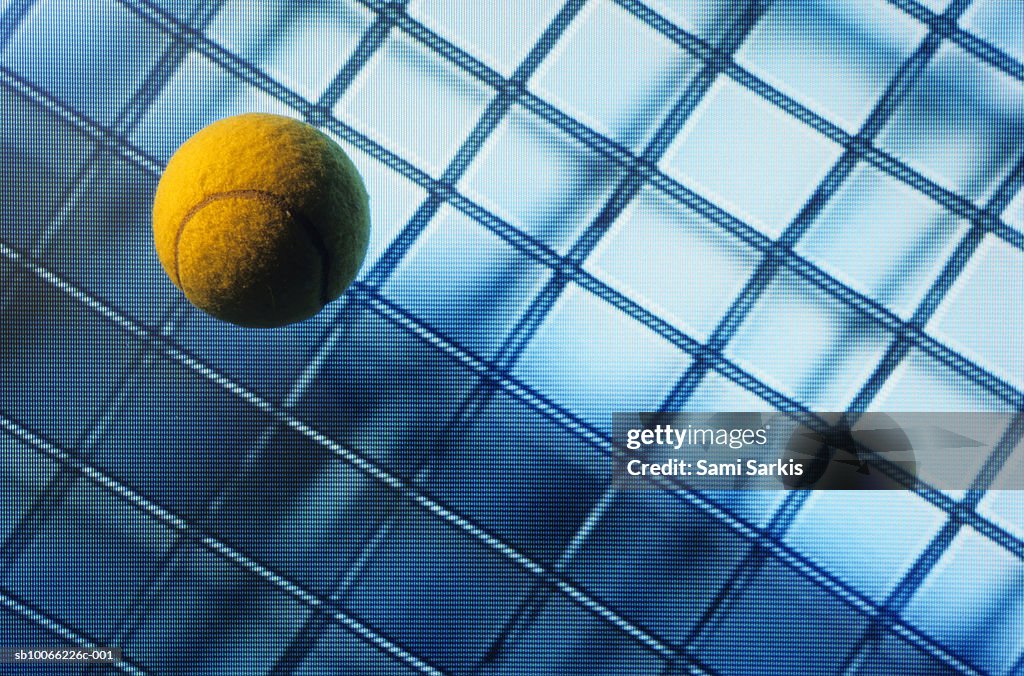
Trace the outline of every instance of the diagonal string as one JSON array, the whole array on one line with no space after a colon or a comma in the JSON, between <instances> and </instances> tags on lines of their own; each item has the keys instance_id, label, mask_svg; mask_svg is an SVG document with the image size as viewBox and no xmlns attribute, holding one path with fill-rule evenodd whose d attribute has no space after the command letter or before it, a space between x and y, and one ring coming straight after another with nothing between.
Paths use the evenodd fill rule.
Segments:
<instances>
[{"instance_id":1,"label":"diagonal string","mask_svg":"<svg viewBox=\"0 0 1024 676\"><path fill-rule=\"evenodd\" d=\"M787 247L779 247L764 235L636 158L617 144L557 110L525 89L518 100L526 107L541 114L577 138L588 139L595 150L629 167L650 173L652 183L760 251L771 250L798 275L889 330L912 339L917 347L965 377L974 380L1012 405L1024 405L1024 393L900 318L879 303L850 288ZM332 117L324 124L334 133L379 159L428 190L431 200L445 199L515 246L530 238L472 202L442 181L436 181L394 154ZM143 16L188 42L230 72L300 111L310 109L309 103L250 64L154 7L150 0L135 0L144 11ZM487 83L499 87L506 81L501 75L415 22L404 12L394 18L400 28L442 55L457 59L456 65L485 79ZM1015 246L1024 247L1024 234L983 213L975 221ZM850 135L792 101L796 108L844 136ZM651 316L648 311L633 315L659 333L656 322L640 317ZM872 157L859 141L850 145L868 160ZM970 213L965 218L978 211L967 199L955 195ZM573 269L570 274L583 278L573 280L582 285L587 281L583 271ZM733 67L728 61L722 65L723 72L732 73Z\"/></svg>"},{"instance_id":2,"label":"diagonal string","mask_svg":"<svg viewBox=\"0 0 1024 676\"><path fill-rule=\"evenodd\" d=\"M583 287L608 300L611 304L648 325L661 335L689 353L708 359L715 370L744 387L780 410L789 410L800 405L784 396L737 367L720 355L693 341L673 327L627 298L580 271L580 278L576 280ZM0 66L0 82L31 99L45 102L82 129L106 140L106 130L59 105L56 101L29 85L18 80L16 76ZM497 219L490 224L497 234L521 249L528 255L556 268L560 263L558 255ZM148 171L159 174L159 163L143 153L122 141L123 147L118 151ZM461 200L459 206L479 218L486 218L487 214L467 200ZM5 246L3 254L15 262L33 269L39 269ZM1004 539L995 526L981 522L981 528L993 533L993 537ZM940 506L943 502L941 496L934 498ZM1004 545L1013 549L1015 545Z\"/></svg>"},{"instance_id":3,"label":"diagonal string","mask_svg":"<svg viewBox=\"0 0 1024 676\"><path fill-rule=\"evenodd\" d=\"M959 15L955 17L948 12L935 13L915 0L888 0L889 3L928 26L929 30L939 34L945 39L954 43L990 66L1021 82L1024 82L1024 65L991 44L964 30L958 24Z\"/></svg>"},{"instance_id":4,"label":"diagonal string","mask_svg":"<svg viewBox=\"0 0 1024 676\"><path fill-rule=\"evenodd\" d=\"M657 333L693 356L707 359L714 370L751 392L779 410L807 410L803 405L778 392L731 362L719 353L693 340L665 321L581 270L577 270L576 283L648 326ZM153 335L146 329L137 329L132 322L86 295L73 291L69 285L5 245L0 244L0 253L16 264L28 269L90 307L131 333L143 336ZM104 128L67 109L32 86L19 80L17 76L0 65L0 83L31 99L44 102L83 130L109 142ZM554 268L562 266L562 260L556 253L496 217L486 223L497 234L531 257ZM594 429L560 407L544 404L537 409L577 434L582 429ZM973 525L1012 551L1020 551L1018 540L990 522L978 518ZM119 152L142 168L158 176L160 171L158 162L122 140ZM489 219L489 214L457 194L453 199L459 207L477 219ZM941 508L947 504L945 495L921 490L920 494ZM508 375L485 370L485 375L505 384ZM238 391L235 383L217 381L231 392ZM435 333L419 334L432 343ZM463 353L457 350L452 355L465 362ZM409 330L418 331L416 323L403 325ZM522 393L522 388L517 385L509 390L515 393ZM186 360L185 365L193 368L192 362ZM592 432L599 438L605 438L600 433Z\"/></svg>"},{"instance_id":5,"label":"diagonal string","mask_svg":"<svg viewBox=\"0 0 1024 676\"><path fill-rule=\"evenodd\" d=\"M699 38L684 31L638 0L615 0L634 15L700 59L721 62L723 72L736 82L789 114L845 149L852 151L861 159L922 193L959 218L971 221L993 233L1017 249L1024 249L1024 233L1006 224L998 216L978 207L970 200L937 184L889 153L874 146L860 135L852 135L739 65ZM663 181L662 175L657 174L651 179L656 183Z\"/></svg>"},{"instance_id":6,"label":"diagonal string","mask_svg":"<svg viewBox=\"0 0 1024 676\"><path fill-rule=\"evenodd\" d=\"M958 516L964 511L974 512L987 490L995 480L1000 470L1024 435L1024 408L1010 424L965 497L957 503L957 510L950 513L942 529L934 537L883 602L882 607L890 612L897 614L902 612L952 543L965 524ZM928 322L978 246L983 236L973 231L965 238L915 313L913 320L923 326ZM867 407L910 350L905 344L897 342L891 346L876 370L856 398L857 405ZM845 673L852 673L870 647L882 638L885 625L873 617L868 626L861 634L848 655ZM1024 180L1024 157L988 203L988 209L999 213L1006 207Z\"/></svg>"},{"instance_id":7,"label":"diagonal string","mask_svg":"<svg viewBox=\"0 0 1024 676\"><path fill-rule=\"evenodd\" d=\"M382 15L365 32L352 55L323 93L310 112L308 120L312 125L317 123L316 115L322 111L330 111L354 80L361 68L369 61L386 39L391 29L391 22ZM158 561L155 567L154 582L127 612L116 628L116 640L121 644L126 644L141 627L161 591L172 581L175 564L187 550L189 539L180 535ZM207 527L233 489L264 455L279 426L272 422L258 437L254 445L245 455L236 470L215 490L200 519Z\"/></svg>"},{"instance_id":8,"label":"diagonal string","mask_svg":"<svg viewBox=\"0 0 1024 676\"><path fill-rule=\"evenodd\" d=\"M237 550L196 524L151 500L85 460L43 438L0 412L0 427L25 444L66 467L70 467L101 489L156 521L180 534L185 534L193 543L261 580L310 609L319 609L328 605L325 599L267 566ZM331 606L329 611L333 620L354 634L426 676L445 676L443 672L430 665L342 610Z\"/></svg>"},{"instance_id":9,"label":"diagonal string","mask_svg":"<svg viewBox=\"0 0 1024 676\"><path fill-rule=\"evenodd\" d=\"M960 512L954 512L896 585L880 606L881 611L895 615L902 613L914 595L951 545L964 526L964 522L957 517ZM997 475L999 468L1003 465L1024 436L1024 412L1020 412L1015 417L996 446L983 478L979 477L958 506L963 510L974 511ZM842 674L852 674L873 645L883 639L887 623L872 615L866 628L861 632L844 661L846 666Z\"/></svg>"},{"instance_id":10,"label":"diagonal string","mask_svg":"<svg viewBox=\"0 0 1024 676\"><path fill-rule=\"evenodd\" d=\"M4 542L0 543L0 575L13 565L23 550L54 517L55 513L73 487L76 478L73 472L58 471L46 485L39 496ZM123 138L136 126L159 95L162 89L186 55L179 45L172 43L164 51L140 87L118 114L110 133L117 138ZM41 257L54 233L70 228L79 200L86 199L98 181L102 181L109 158L106 146L98 143L93 149L85 164L60 201L60 210L50 221L43 235L31 249L31 257ZM146 356L152 341L146 340L141 347L137 358L117 385L97 418L84 429L76 445L85 454L90 454L137 375L146 372L150 363ZM158 332L169 331L183 303L177 302L157 321ZM194 19L202 23L208 22L216 12L217 2L197 5L193 10ZM0 312L4 309L6 294L0 298Z\"/></svg>"},{"instance_id":11,"label":"diagonal string","mask_svg":"<svg viewBox=\"0 0 1024 676\"><path fill-rule=\"evenodd\" d=\"M903 65L857 134L869 143L879 134L890 117L921 75L941 44L941 37L930 31L915 52ZM854 153L847 150L834 166L794 221L779 239L793 247L808 230L827 202L850 175L859 160ZM728 600L754 582L766 561L763 551L755 549L748 553L731 578L719 591L687 638L687 645L694 644ZM737 312L729 312L711 340L718 347L724 347L762 293L770 284L776 269L771 258L766 258L734 306ZM781 540L809 495L802 491L788 494L769 523L769 532ZM696 362L692 371L679 381L677 393L671 398L673 407L680 406L687 401L707 372L707 366ZM865 410L870 399L857 395L849 408L852 412ZM958 2L948 7L949 16L954 17L965 11L969 2ZM861 393L868 391L872 382L871 378Z\"/></svg>"},{"instance_id":12,"label":"diagonal string","mask_svg":"<svg viewBox=\"0 0 1024 676\"><path fill-rule=\"evenodd\" d=\"M87 649L91 649L97 647L97 642L83 635L73 628L49 616L41 610L32 606L28 601L20 599L10 591L0 588L0 606L71 644ZM134 676L145 676L149 673L122 654L122 659L111 665L104 665L110 669L116 669L122 673Z\"/></svg>"},{"instance_id":13,"label":"diagonal string","mask_svg":"<svg viewBox=\"0 0 1024 676\"><path fill-rule=\"evenodd\" d=\"M572 0L564 5L545 30L510 79L510 85L499 91L443 173L439 183L453 189L510 109L525 84L582 8L586 0ZM378 261L366 275L366 283L378 289L384 285L444 203L432 194L419 208L394 242L389 245ZM330 586L331 601L343 602L361 578L363 572L398 521L406 504L400 501L377 527L369 534L347 570L340 571ZM270 674L290 674L313 648L325 624L324 618L315 615L310 617L278 660ZM301 376L291 399L297 401L315 378L326 356L333 348L339 336L347 332L357 316L354 306L347 305L336 328L329 332L320 355L314 356L309 367ZM375 11L390 11L391 16L404 17L404 12L396 12L392 6L374 4ZM428 459L415 471L417 483L422 483Z\"/></svg>"},{"instance_id":14,"label":"diagonal string","mask_svg":"<svg viewBox=\"0 0 1024 676\"><path fill-rule=\"evenodd\" d=\"M716 64L706 64L679 97L673 109L657 130L642 154L643 161L656 166L672 141L720 74ZM500 369L507 372L512 369L570 281L565 275L555 274L530 305L520 321L501 346L497 358ZM633 174L627 174L592 223L577 240L567 256L576 265L582 266L607 230L619 217L643 186L641 178ZM534 622L548 600L550 588L543 585L534 585L495 638L480 662L477 671L498 660ZM564 572L615 499L615 487L608 487L589 512L561 552L554 565L555 571ZM736 52L771 3L753 3L733 21L721 39L722 48L731 53ZM464 427L479 415L488 404L496 390L492 383L483 381L469 397L460 416L459 427Z\"/></svg>"},{"instance_id":15,"label":"diagonal string","mask_svg":"<svg viewBox=\"0 0 1024 676\"><path fill-rule=\"evenodd\" d=\"M650 632L630 622L575 584L547 573L545 567L485 529L354 450L341 445L187 353L167 339L160 339L160 346L168 357L232 393L258 410L284 421L292 430L318 444L359 471L411 497L428 511L536 576L547 579L572 601L608 620L661 655L672 656L672 648ZM358 284L354 290L374 311L444 351L475 372L500 380L509 392L559 422L572 418L574 424L565 426L574 431L587 429L587 425L517 380L461 348L371 290ZM783 542L779 542L723 505L715 504L694 491L673 491L671 495L715 518L742 537L751 540L817 584L822 585L854 607L872 611L878 607L871 600ZM149 329L38 265L26 261L5 245L0 243L0 254L27 267L30 271L126 331L136 336L148 335ZM60 460L76 463L86 475L164 522L171 513L80 459L65 455L50 444L38 449ZM970 671L964 663L929 636L898 617L892 617L893 628L915 645L953 666ZM970 524L1020 557L1024 559L1024 543L973 511L962 515ZM220 547L232 561L250 562L246 567L290 595L298 585L276 573L268 576L260 572L267 567L221 543ZM953 510L952 500L939 491L922 489L917 492L941 508ZM590 431L604 442L595 448L605 454L615 455L610 438L594 429ZM3 427L32 446L38 437L25 437L21 427L10 421ZM670 489L674 484L655 480L654 484ZM174 522L190 523L175 515Z\"/></svg>"},{"instance_id":16,"label":"diagonal string","mask_svg":"<svg viewBox=\"0 0 1024 676\"><path fill-rule=\"evenodd\" d=\"M0 54L4 50L17 30L19 26L37 0L15 0L9 4L0 17Z\"/></svg>"}]
</instances>

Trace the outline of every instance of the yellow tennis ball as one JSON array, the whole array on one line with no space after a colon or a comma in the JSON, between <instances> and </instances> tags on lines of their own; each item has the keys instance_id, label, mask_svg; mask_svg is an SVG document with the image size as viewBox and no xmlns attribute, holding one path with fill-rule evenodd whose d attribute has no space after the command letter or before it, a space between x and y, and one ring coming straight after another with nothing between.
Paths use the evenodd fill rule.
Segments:
<instances>
[{"instance_id":1,"label":"yellow tennis ball","mask_svg":"<svg viewBox=\"0 0 1024 676\"><path fill-rule=\"evenodd\" d=\"M276 327L309 318L340 294L354 279L364 259L369 237L368 195L356 169L342 149L328 137L308 124L283 116L253 113L230 117L211 124L187 140L170 159L157 187L153 208L154 239L159 260L173 283L180 288L192 304L213 316L241 326Z\"/></svg>"}]
</instances>

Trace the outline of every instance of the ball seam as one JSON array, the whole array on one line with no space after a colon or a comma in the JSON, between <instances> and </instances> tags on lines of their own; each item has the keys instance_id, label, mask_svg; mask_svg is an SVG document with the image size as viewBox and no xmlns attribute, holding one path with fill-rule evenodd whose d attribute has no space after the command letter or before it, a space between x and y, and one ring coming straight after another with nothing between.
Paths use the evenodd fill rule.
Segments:
<instances>
[{"instance_id":1,"label":"ball seam","mask_svg":"<svg viewBox=\"0 0 1024 676\"><path fill-rule=\"evenodd\" d=\"M271 192L254 189L241 189L216 193L209 195L189 209L180 222L176 231L173 248L174 275L179 286L184 290L180 272L179 257L179 248L183 233L188 223L205 207L214 202L240 197L247 197L268 202L276 206L300 225L320 257L322 265L320 300L321 307L329 302L329 281L331 265L330 254L320 232L302 212L290 206L284 198Z\"/></svg>"}]
</instances>

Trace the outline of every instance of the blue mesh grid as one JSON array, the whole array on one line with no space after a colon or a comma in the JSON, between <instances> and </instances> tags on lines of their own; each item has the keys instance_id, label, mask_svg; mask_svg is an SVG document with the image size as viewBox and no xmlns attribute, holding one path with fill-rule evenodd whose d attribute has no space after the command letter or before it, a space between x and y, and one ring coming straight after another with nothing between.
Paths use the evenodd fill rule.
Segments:
<instances>
[{"instance_id":1,"label":"blue mesh grid","mask_svg":"<svg viewBox=\"0 0 1024 676\"><path fill-rule=\"evenodd\" d=\"M746 1L582 0L516 3L230 0L10 0L0 4L3 222L0 232L0 645L115 645L125 649L120 665L61 667L59 674L1024 674L1024 501L1017 492L985 490L1002 472L1015 472L1024 416L1014 418L965 490L875 494L618 491L610 483L611 413L617 410L1024 410L1024 77L1021 5L1005 0ZM163 165L183 139L217 118L251 109L298 116L337 138L358 165L371 195L373 235L366 264L350 291L315 318L282 330L254 331L225 326L191 308L163 275L152 249L148 210Z\"/></svg>"}]
</instances>

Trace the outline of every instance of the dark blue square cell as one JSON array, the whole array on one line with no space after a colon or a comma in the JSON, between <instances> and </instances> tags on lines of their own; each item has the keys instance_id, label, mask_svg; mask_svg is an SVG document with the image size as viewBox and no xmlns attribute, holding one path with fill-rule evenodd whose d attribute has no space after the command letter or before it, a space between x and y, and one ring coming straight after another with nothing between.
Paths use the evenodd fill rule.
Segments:
<instances>
[{"instance_id":1,"label":"dark blue square cell","mask_svg":"<svg viewBox=\"0 0 1024 676\"><path fill-rule=\"evenodd\" d=\"M310 614L308 609L270 583L247 572L208 550L186 542L164 571L139 611L140 621L123 641L124 653L152 673L171 676L201 674L215 676L235 676L239 674L266 674Z\"/></svg>"},{"instance_id":2,"label":"dark blue square cell","mask_svg":"<svg viewBox=\"0 0 1024 676\"><path fill-rule=\"evenodd\" d=\"M299 417L320 431L382 462L391 470L406 475L415 475L435 447L442 441L445 427L477 380L475 375L454 358L400 326L365 308L355 308L343 315L339 341L323 362L296 409Z\"/></svg>"},{"instance_id":3,"label":"dark blue square cell","mask_svg":"<svg viewBox=\"0 0 1024 676\"><path fill-rule=\"evenodd\" d=\"M75 645L66 639L51 632L41 624L15 612L5 608L0 610L0 645L6 648L51 648L70 647ZM45 666L8 663L0 662L0 676L24 676L28 671L30 675L44 673L41 669L46 669L46 674L54 676L77 676L83 672L82 665L66 664L49 664Z\"/></svg>"},{"instance_id":4,"label":"dark blue square cell","mask_svg":"<svg viewBox=\"0 0 1024 676\"><path fill-rule=\"evenodd\" d=\"M185 302L161 267L154 246L151 216L152 200L158 178L109 152L94 159L89 183L66 204L64 213L43 255L45 262L58 274L134 318L155 326L166 314L173 302Z\"/></svg>"},{"instance_id":5,"label":"dark blue square cell","mask_svg":"<svg viewBox=\"0 0 1024 676\"><path fill-rule=\"evenodd\" d=\"M139 342L75 299L39 278L0 258L0 269L4 276L0 316L0 371L3 375L3 385L0 389L0 411L64 447L75 445L108 405L113 394L120 386L130 365L142 353Z\"/></svg>"},{"instance_id":6,"label":"dark blue square cell","mask_svg":"<svg viewBox=\"0 0 1024 676\"><path fill-rule=\"evenodd\" d=\"M486 673L490 676L517 676L523 674L539 674L565 676L646 676L666 674L666 662L646 646L614 625L563 596L555 595L550 598L541 611L526 628L509 640L504 651L495 658Z\"/></svg>"},{"instance_id":7,"label":"dark blue square cell","mask_svg":"<svg viewBox=\"0 0 1024 676\"><path fill-rule=\"evenodd\" d=\"M526 592L530 575L509 560L460 531L421 512L409 514L391 531L387 540L366 567L362 578L346 603L355 614L418 655L441 668L460 674L466 673L480 660Z\"/></svg>"},{"instance_id":8,"label":"dark blue square cell","mask_svg":"<svg viewBox=\"0 0 1024 676\"><path fill-rule=\"evenodd\" d=\"M68 194L93 148L89 139L42 107L30 103L7 90L0 91L0 118L5 122L0 127L0 170L5 178L0 183L0 202L4 205L0 219L0 239L26 252L37 242L61 207L61 198Z\"/></svg>"},{"instance_id":9,"label":"dark blue square cell","mask_svg":"<svg viewBox=\"0 0 1024 676\"><path fill-rule=\"evenodd\" d=\"M211 520L211 527L219 535L276 570L321 593L329 594L385 516L393 510L395 499L393 491L342 462L323 446L290 430L283 430L261 445L258 457L232 480L230 487Z\"/></svg>"},{"instance_id":10,"label":"dark blue square cell","mask_svg":"<svg viewBox=\"0 0 1024 676\"><path fill-rule=\"evenodd\" d=\"M6 540L18 526L21 519L31 512L58 469L56 462L4 433L0 433L0 547L6 546Z\"/></svg>"},{"instance_id":11,"label":"dark blue square cell","mask_svg":"<svg viewBox=\"0 0 1024 676\"><path fill-rule=\"evenodd\" d=\"M156 569L158 561L171 543L171 531L133 507L83 479L79 479L63 502L55 507L46 522L5 574L2 584L17 594L30 599L54 619L71 625L83 636L100 644L113 633L136 598L142 593Z\"/></svg>"},{"instance_id":12,"label":"dark blue square cell","mask_svg":"<svg viewBox=\"0 0 1024 676\"><path fill-rule=\"evenodd\" d=\"M97 464L158 503L184 516L198 517L236 469L268 422L267 418L249 404L185 367L151 354L142 368L133 377L123 401L108 421L93 453Z\"/></svg>"},{"instance_id":13,"label":"dark blue square cell","mask_svg":"<svg viewBox=\"0 0 1024 676\"><path fill-rule=\"evenodd\" d=\"M877 145L939 185L981 205L993 195L998 186L1011 172L1024 151L1024 118L1020 113L1024 104L1024 82L991 66L951 41L945 41L899 105L879 136ZM1007 20L1008 24L1021 24L1019 17Z\"/></svg>"},{"instance_id":14,"label":"dark blue square cell","mask_svg":"<svg viewBox=\"0 0 1024 676\"><path fill-rule=\"evenodd\" d=\"M776 673L829 675L842 673L849 653L868 624L868 618L833 594L798 572L775 560L767 559L749 582L732 591L721 613L706 625L698 650L699 656L720 673L740 675L761 672L766 664Z\"/></svg>"},{"instance_id":15,"label":"dark blue square cell","mask_svg":"<svg viewBox=\"0 0 1024 676\"><path fill-rule=\"evenodd\" d=\"M674 642L684 644L714 603L716 597L749 551L749 545L717 520L681 502L676 494L653 488L648 490L622 490L613 497L610 505L570 568L575 578L623 615Z\"/></svg>"},{"instance_id":16,"label":"dark blue square cell","mask_svg":"<svg viewBox=\"0 0 1024 676\"><path fill-rule=\"evenodd\" d=\"M461 421L453 430L443 447L435 451L427 484L431 492L537 558L553 562L576 532L611 477L611 461L594 447L509 395L499 391L476 416Z\"/></svg>"}]
</instances>

